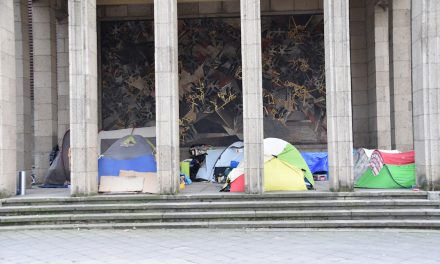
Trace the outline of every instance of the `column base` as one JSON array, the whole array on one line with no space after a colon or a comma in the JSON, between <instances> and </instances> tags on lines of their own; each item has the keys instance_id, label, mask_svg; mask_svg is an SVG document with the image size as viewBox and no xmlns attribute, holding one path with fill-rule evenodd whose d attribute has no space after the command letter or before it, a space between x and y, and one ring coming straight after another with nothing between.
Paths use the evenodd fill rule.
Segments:
<instances>
[{"instance_id":1,"label":"column base","mask_svg":"<svg viewBox=\"0 0 440 264\"><path fill-rule=\"evenodd\" d=\"M350 186L339 186L337 187L330 187L330 191L333 192L354 192L354 188Z\"/></svg>"},{"instance_id":2,"label":"column base","mask_svg":"<svg viewBox=\"0 0 440 264\"><path fill-rule=\"evenodd\" d=\"M75 193L71 194L71 197L84 197L95 196L99 194L94 192L92 193Z\"/></svg>"}]
</instances>

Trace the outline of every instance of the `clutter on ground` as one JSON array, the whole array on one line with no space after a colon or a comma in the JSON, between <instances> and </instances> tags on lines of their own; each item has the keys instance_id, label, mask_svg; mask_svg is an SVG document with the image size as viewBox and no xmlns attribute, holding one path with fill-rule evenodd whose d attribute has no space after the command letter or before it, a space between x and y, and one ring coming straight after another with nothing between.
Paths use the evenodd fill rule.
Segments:
<instances>
[{"instance_id":1,"label":"clutter on ground","mask_svg":"<svg viewBox=\"0 0 440 264\"><path fill-rule=\"evenodd\" d=\"M99 149L103 151L98 160L99 192L108 193L159 193L159 183L157 177L156 152L154 142L155 135L152 129L126 129L113 132L100 132L99 141ZM315 181L325 181L329 180L328 157L328 152L299 152L295 146L281 139L267 137L264 141L264 191L299 191L314 190ZM223 183L222 192L245 192L244 145L240 140L226 147L215 147L205 144L191 146L189 150L191 158L181 161L179 179L179 189L184 190L186 185L196 182L209 182ZM395 189L400 188L415 188L416 183L415 174L415 151L403 152L396 150L383 150L360 148L353 151L355 188ZM42 188L67 188L70 182L70 132L67 131L59 145L51 153L50 166L44 178ZM133 134L134 130L141 134Z\"/></svg>"}]
</instances>

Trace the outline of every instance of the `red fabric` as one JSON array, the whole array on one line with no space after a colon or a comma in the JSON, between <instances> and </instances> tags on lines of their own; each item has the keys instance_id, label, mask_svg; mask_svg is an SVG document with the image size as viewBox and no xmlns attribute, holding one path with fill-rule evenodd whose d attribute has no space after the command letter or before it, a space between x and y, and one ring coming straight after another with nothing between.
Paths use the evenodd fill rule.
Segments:
<instances>
[{"instance_id":1,"label":"red fabric","mask_svg":"<svg viewBox=\"0 0 440 264\"><path fill-rule=\"evenodd\" d=\"M415 162L415 155L414 151L407 152L401 153L390 153L382 152L378 150L375 150L372 154L370 159L370 163L369 165L372 170L374 175L377 176L382 168L383 168L384 164L397 165L402 165L411 164Z\"/></svg>"},{"instance_id":2,"label":"red fabric","mask_svg":"<svg viewBox=\"0 0 440 264\"><path fill-rule=\"evenodd\" d=\"M231 182L230 192L244 192L245 190L245 181L244 174L240 176L235 180L236 181Z\"/></svg>"},{"instance_id":3,"label":"red fabric","mask_svg":"<svg viewBox=\"0 0 440 264\"><path fill-rule=\"evenodd\" d=\"M376 150L375 152L380 152L381 157L384 164L399 165L403 165L415 163L415 153L414 151L399 153L387 153Z\"/></svg>"},{"instance_id":4,"label":"red fabric","mask_svg":"<svg viewBox=\"0 0 440 264\"><path fill-rule=\"evenodd\" d=\"M397 165L402 165L414 163L414 151L405 152L401 153L388 153L377 150L375 150L371 156L370 163L370 167L373 172L374 175L377 176L382 168L384 164Z\"/></svg>"}]
</instances>

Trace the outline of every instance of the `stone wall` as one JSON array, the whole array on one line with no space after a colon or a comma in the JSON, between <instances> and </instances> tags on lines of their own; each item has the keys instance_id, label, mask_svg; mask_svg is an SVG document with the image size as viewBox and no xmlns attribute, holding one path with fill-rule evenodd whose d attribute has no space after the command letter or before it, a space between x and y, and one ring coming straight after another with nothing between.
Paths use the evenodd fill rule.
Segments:
<instances>
[{"instance_id":1,"label":"stone wall","mask_svg":"<svg viewBox=\"0 0 440 264\"><path fill-rule=\"evenodd\" d=\"M366 5L365 0L350 0L350 10L351 58L352 90L353 124L353 141L354 147L369 147L369 133L368 110L368 105L367 56L366 23Z\"/></svg>"},{"instance_id":2,"label":"stone wall","mask_svg":"<svg viewBox=\"0 0 440 264\"><path fill-rule=\"evenodd\" d=\"M58 98L58 142L61 142L63 137L65 133L69 127L69 120L70 122L69 113L69 61L68 24L67 17L57 20L56 27L57 32L56 37L57 45L57 76Z\"/></svg>"},{"instance_id":3,"label":"stone wall","mask_svg":"<svg viewBox=\"0 0 440 264\"><path fill-rule=\"evenodd\" d=\"M15 24L16 68L16 85L17 89L16 100L17 122L17 171L25 171L31 180L32 156L33 144L32 135L33 131L32 126L32 107L30 95L30 64L28 19L27 10L27 1L23 0L14 0Z\"/></svg>"},{"instance_id":4,"label":"stone wall","mask_svg":"<svg viewBox=\"0 0 440 264\"><path fill-rule=\"evenodd\" d=\"M390 85L392 133L392 148L400 149L405 151L413 149L413 131L412 106L411 63L411 0L391 0L390 5L390 43Z\"/></svg>"},{"instance_id":5,"label":"stone wall","mask_svg":"<svg viewBox=\"0 0 440 264\"><path fill-rule=\"evenodd\" d=\"M42 182L45 174L49 166L49 155L52 149L57 143L57 132L58 128L57 123L58 119L57 114L57 105L56 42L56 32L54 0L42 0L33 3L33 33L34 55L34 131L35 140L34 147L34 152L37 182Z\"/></svg>"},{"instance_id":6,"label":"stone wall","mask_svg":"<svg viewBox=\"0 0 440 264\"><path fill-rule=\"evenodd\" d=\"M368 90L369 112L370 147L374 148L387 149L391 148L390 108L389 87L389 71L388 16L388 12L387 7L381 7L377 5L375 1L368 0L366 5L367 11L367 38L368 60Z\"/></svg>"}]
</instances>

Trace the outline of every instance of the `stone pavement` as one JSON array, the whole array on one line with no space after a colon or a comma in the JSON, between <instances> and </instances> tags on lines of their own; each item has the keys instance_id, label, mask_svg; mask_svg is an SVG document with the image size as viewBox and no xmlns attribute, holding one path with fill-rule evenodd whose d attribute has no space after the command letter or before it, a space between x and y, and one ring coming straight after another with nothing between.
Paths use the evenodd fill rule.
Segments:
<instances>
[{"instance_id":1,"label":"stone pavement","mask_svg":"<svg viewBox=\"0 0 440 264\"><path fill-rule=\"evenodd\" d=\"M239 230L186 229L182 230L141 230L74 230L52 231L48 230L38 231L10 231L0 232L0 263L109 263L152 263L156 264L223 263L311 263L315 264L354 263L420 264L440 263L440 231L383 230L293 230L289 229Z\"/></svg>"}]
</instances>

